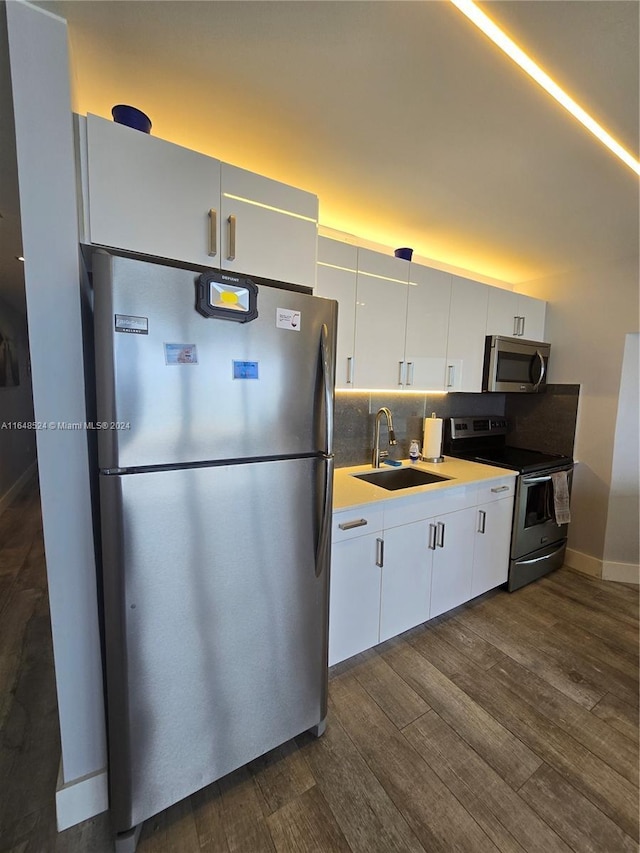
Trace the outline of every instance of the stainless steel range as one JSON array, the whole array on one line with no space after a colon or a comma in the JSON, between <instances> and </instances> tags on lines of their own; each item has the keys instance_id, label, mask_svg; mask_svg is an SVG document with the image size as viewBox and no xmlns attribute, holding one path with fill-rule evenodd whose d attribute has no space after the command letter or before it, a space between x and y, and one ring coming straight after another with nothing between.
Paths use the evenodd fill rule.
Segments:
<instances>
[{"instance_id":1,"label":"stainless steel range","mask_svg":"<svg viewBox=\"0 0 640 853\"><path fill-rule=\"evenodd\" d=\"M563 565L566 548L568 523L558 523L554 489L562 488L564 477L569 494L572 482L573 460L569 457L506 445L507 421L503 416L479 417L453 417L445 422L444 450L448 455L518 471L513 518L508 589L513 591Z\"/></svg>"}]
</instances>

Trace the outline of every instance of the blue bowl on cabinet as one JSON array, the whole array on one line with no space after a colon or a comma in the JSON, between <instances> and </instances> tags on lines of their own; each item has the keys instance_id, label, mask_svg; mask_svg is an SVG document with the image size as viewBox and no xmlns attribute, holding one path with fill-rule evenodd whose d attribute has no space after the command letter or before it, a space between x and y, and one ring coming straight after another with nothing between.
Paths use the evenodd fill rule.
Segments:
<instances>
[{"instance_id":1,"label":"blue bowl on cabinet","mask_svg":"<svg viewBox=\"0 0 640 853\"><path fill-rule=\"evenodd\" d=\"M145 133L150 134L152 123L148 116L140 110L132 106L120 104L114 106L111 111L114 121Z\"/></svg>"}]
</instances>

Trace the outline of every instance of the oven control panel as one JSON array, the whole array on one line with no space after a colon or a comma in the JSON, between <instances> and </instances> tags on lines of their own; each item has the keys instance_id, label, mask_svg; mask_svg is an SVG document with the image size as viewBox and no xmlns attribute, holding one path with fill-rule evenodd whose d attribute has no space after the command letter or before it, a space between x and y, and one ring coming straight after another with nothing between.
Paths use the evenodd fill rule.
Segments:
<instances>
[{"instance_id":1,"label":"oven control panel","mask_svg":"<svg viewBox=\"0 0 640 853\"><path fill-rule=\"evenodd\" d=\"M507 434L507 420L502 416L485 416L481 417L454 417L449 419L448 427L447 431L452 439L463 439L492 436L503 436Z\"/></svg>"}]
</instances>

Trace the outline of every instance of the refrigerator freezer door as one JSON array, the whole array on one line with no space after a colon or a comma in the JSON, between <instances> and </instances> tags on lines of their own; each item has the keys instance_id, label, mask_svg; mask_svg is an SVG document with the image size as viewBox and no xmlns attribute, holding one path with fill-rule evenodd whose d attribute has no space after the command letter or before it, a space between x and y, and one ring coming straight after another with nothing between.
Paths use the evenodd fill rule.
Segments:
<instances>
[{"instance_id":1,"label":"refrigerator freezer door","mask_svg":"<svg viewBox=\"0 0 640 853\"><path fill-rule=\"evenodd\" d=\"M327 694L328 562L316 573L316 551L327 460L310 458L124 475L102 475L105 608L110 755L111 804L120 833L319 722L325 717Z\"/></svg>"},{"instance_id":2,"label":"refrigerator freezer door","mask_svg":"<svg viewBox=\"0 0 640 853\"><path fill-rule=\"evenodd\" d=\"M110 469L327 452L326 396L323 392L323 369L328 365L331 389L333 382L337 302L261 285L258 289L258 317L247 324L203 316L196 309L196 282L200 273L97 252L93 255L98 421L106 426L98 432L100 469ZM328 329L328 360L322 354L322 328Z\"/></svg>"}]
</instances>

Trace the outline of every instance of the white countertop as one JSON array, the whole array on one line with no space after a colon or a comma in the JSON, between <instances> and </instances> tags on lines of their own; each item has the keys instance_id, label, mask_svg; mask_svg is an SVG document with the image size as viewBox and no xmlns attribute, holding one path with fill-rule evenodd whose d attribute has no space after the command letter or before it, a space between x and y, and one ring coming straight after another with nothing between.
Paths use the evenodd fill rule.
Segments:
<instances>
[{"instance_id":1,"label":"white countertop","mask_svg":"<svg viewBox=\"0 0 640 853\"><path fill-rule=\"evenodd\" d=\"M436 483L412 487L408 489L389 490L352 476L353 474L370 473L377 470L386 471L401 470L394 466L383 465L380 469L375 469L370 465L362 465L335 469L334 480L333 507L334 511L379 502L392 500L418 494L435 493L461 486L466 486L498 479L506 480L517 477L517 472L511 470L445 456L445 461L441 463L412 462L408 460L402 460L402 466L424 470L451 479Z\"/></svg>"}]
</instances>

